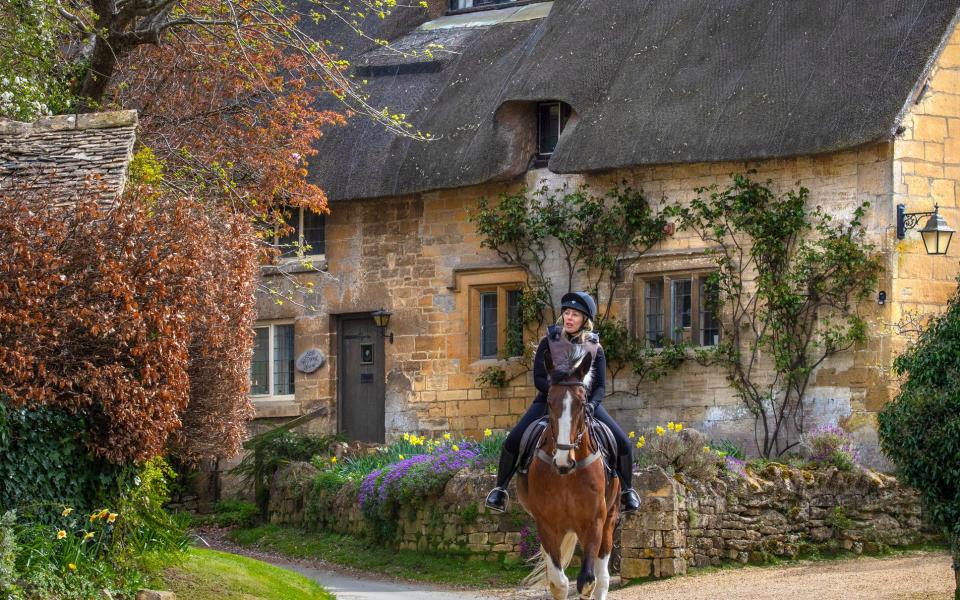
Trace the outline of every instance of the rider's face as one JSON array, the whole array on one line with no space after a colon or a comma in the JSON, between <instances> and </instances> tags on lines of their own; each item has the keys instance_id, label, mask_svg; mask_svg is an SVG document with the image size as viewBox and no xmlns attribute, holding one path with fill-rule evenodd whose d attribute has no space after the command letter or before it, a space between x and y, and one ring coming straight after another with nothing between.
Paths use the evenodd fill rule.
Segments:
<instances>
[{"instance_id":1,"label":"rider's face","mask_svg":"<svg viewBox=\"0 0 960 600\"><path fill-rule=\"evenodd\" d=\"M569 308L565 308L562 313L564 331L569 334L577 333L582 328L585 318L584 314L577 310Z\"/></svg>"}]
</instances>

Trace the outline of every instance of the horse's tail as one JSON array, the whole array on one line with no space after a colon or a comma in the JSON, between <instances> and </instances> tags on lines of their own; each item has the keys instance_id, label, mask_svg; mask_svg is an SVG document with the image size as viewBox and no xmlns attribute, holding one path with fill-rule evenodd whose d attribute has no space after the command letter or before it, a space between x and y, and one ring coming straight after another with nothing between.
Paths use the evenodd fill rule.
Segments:
<instances>
[{"instance_id":1,"label":"horse's tail","mask_svg":"<svg viewBox=\"0 0 960 600\"><path fill-rule=\"evenodd\" d=\"M523 584L530 587L542 586L547 577L547 565L546 561L550 559L541 545L540 551L530 559L534 564L533 571L523 580ZM561 543L560 552L561 569L564 570L568 567L571 561L576 547L577 539L576 534L572 531L566 533Z\"/></svg>"}]
</instances>

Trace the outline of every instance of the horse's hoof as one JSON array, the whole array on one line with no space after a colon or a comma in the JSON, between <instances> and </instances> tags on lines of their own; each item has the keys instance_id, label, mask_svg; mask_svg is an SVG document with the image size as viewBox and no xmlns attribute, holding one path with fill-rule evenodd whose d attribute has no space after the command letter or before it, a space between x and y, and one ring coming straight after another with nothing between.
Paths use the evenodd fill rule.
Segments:
<instances>
[{"instance_id":1,"label":"horse's hoof","mask_svg":"<svg viewBox=\"0 0 960 600\"><path fill-rule=\"evenodd\" d=\"M584 584L582 589L580 592L580 596L581 600L588 600L591 598L596 587L596 581L592 581Z\"/></svg>"}]
</instances>

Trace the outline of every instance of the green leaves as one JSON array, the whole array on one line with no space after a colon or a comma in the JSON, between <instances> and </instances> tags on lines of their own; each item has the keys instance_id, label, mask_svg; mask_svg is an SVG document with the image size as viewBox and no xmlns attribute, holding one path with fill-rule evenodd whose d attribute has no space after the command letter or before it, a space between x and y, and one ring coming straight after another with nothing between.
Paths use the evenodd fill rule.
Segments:
<instances>
[{"instance_id":1,"label":"green leaves","mask_svg":"<svg viewBox=\"0 0 960 600\"><path fill-rule=\"evenodd\" d=\"M897 466L899 477L920 491L924 499L928 516L953 542L955 559L959 558L960 526L960 391L960 297L956 292L949 302L946 312L933 320L922 333L916 345L895 360L895 371L904 377L898 396L884 407L878 416L878 431L882 450Z\"/></svg>"},{"instance_id":2,"label":"green leaves","mask_svg":"<svg viewBox=\"0 0 960 600\"><path fill-rule=\"evenodd\" d=\"M807 386L814 369L825 359L866 339L866 325L856 312L856 304L876 286L882 264L866 240L862 221L868 202L857 207L847 222L837 221L820 206L810 207L809 191L803 187L777 196L766 183L755 182L746 174L734 174L727 188L697 188L698 197L687 206L674 205L666 212L677 218L681 228L695 231L706 243L720 248L714 254L719 271L711 282L721 292L723 343L714 353L697 355L700 362L725 365L731 385L758 420L758 449L764 457L776 456L795 446L803 429L803 408ZM769 379L756 368L760 361L770 359L776 375Z\"/></svg>"},{"instance_id":3,"label":"green leaves","mask_svg":"<svg viewBox=\"0 0 960 600\"><path fill-rule=\"evenodd\" d=\"M91 456L88 451L87 415L80 413L74 415L64 410L51 408L29 409L9 409L6 397L0 396L0 510L4 510L48 504L62 504L78 507L90 507L101 503L124 469Z\"/></svg>"}]
</instances>

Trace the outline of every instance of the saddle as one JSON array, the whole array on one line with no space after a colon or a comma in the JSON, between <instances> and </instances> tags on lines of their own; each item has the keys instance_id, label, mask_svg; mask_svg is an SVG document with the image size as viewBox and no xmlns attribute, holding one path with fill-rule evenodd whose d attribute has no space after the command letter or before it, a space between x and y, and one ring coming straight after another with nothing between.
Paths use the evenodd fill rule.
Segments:
<instances>
[{"instance_id":1,"label":"saddle","mask_svg":"<svg viewBox=\"0 0 960 600\"><path fill-rule=\"evenodd\" d=\"M598 446L603 460L608 481L612 476L616 468L617 447L616 440L608 426L595 418L589 418L587 423L591 440ZM519 460L519 472L524 475L528 472L530 464L536 455L542 441L544 433L549 423L549 417L545 416L532 423L524 432L521 438Z\"/></svg>"}]
</instances>

